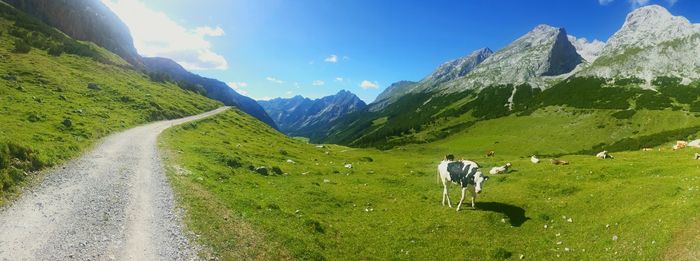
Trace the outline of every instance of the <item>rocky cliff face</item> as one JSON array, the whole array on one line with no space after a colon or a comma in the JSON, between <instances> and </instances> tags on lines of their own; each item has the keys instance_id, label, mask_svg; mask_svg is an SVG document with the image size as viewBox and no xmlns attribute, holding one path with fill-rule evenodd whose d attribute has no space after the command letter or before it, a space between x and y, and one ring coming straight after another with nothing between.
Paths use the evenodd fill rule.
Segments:
<instances>
[{"instance_id":1,"label":"rocky cliff face","mask_svg":"<svg viewBox=\"0 0 700 261\"><path fill-rule=\"evenodd\" d=\"M218 100L229 106L236 106L241 110L262 121L273 127L277 128L276 124L268 115L262 107L254 100L238 93L231 88L226 83L213 79L203 77L188 71L171 59L163 58L148 58L144 57L143 62L148 71L164 74L174 81L181 82L191 85L199 85L206 90L206 96L213 99Z\"/></svg>"},{"instance_id":2,"label":"rocky cliff face","mask_svg":"<svg viewBox=\"0 0 700 261\"><path fill-rule=\"evenodd\" d=\"M301 96L297 96L290 98L279 98L266 101L258 101L265 110L274 120L282 132L289 134L291 136L305 136L314 132L319 128L325 127L342 116L358 111L366 107L366 104L355 95L348 91L342 90L336 94L313 100Z\"/></svg>"},{"instance_id":3,"label":"rocky cliff face","mask_svg":"<svg viewBox=\"0 0 700 261\"><path fill-rule=\"evenodd\" d=\"M3 0L18 9L23 11L40 19L47 24L56 28L75 39L92 42L120 56L128 62L138 68L142 68L143 64L133 44L133 40L127 26L110 10L98 0Z\"/></svg>"}]
</instances>

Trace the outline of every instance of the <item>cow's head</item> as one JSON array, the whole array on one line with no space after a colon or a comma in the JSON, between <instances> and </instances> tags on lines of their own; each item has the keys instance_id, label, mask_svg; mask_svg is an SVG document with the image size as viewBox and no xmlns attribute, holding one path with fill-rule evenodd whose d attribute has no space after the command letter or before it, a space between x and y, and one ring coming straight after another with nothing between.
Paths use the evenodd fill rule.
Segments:
<instances>
[{"instance_id":1,"label":"cow's head","mask_svg":"<svg viewBox=\"0 0 700 261\"><path fill-rule=\"evenodd\" d=\"M476 193L480 193L481 192L483 183L489 179L489 177L482 174L481 171L477 171L474 176L475 190Z\"/></svg>"}]
</instances>

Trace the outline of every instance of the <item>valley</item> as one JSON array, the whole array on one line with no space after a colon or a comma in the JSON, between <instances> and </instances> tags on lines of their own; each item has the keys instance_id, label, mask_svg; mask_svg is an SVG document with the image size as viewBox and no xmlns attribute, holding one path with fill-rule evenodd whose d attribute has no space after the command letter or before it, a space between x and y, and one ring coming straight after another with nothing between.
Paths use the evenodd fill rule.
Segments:
<instances>
[{"instance_id":1,"label":"valley","mask_svg":"<svg viewBox=\"0 0 700 261\"><path fill-rule=\"evenodd\" d=\"M455 42L420 47L421 52L405 52L398 57L371 50L371 39L355 54L311 55L314 44L298 39L281 48L270 45L289 35L242 28L200 26L172 20L135 27L114 7L146 8L137 0L126 2L106 0L0 0L0 259L159 260L553 260L693 260L700 256L700 148L687 143L700 141L700 25L676 14L673 4L633 6L606 41L585 39L562 27L536 23L505 34L509 39L489 33L469 40L470 52ZM449 154L478 163L482 172L511 163L513 168L505 174L489 174L473 210L467 206L460 211L442 205L437 165ZM465 55L442 62L423 78L386 84L370 78L352 78L343 74L350 67L367 74L403 75L404 63L392 68L358 62L381 54L399 61L435 55L442 49L456 48ZM167 38L178 32L184 41L150 39L160 52L144 52L140 29L158 28L150 34ZM212 38L244 32L274 37L272 41L217 41ZM260 52L254 63L246 53L215 54L211 45L223 42L230 48L252 48ZM500 49L480 45L486 36L498 38ZM460 197L459 185L451 184L449 194L454 206ZM297 53L306 55L294 65L283 60ZM153 12L145 18L161 22L165 13ZM595 157L601 150L614 156L611 160ZM291 77L312 72L314 78ZM267 72L286 69L286 76ZM538 164L531 161L533 154L542 159ZM396 49L412 44L403 41Z\"/></svg>"}]
</instances>

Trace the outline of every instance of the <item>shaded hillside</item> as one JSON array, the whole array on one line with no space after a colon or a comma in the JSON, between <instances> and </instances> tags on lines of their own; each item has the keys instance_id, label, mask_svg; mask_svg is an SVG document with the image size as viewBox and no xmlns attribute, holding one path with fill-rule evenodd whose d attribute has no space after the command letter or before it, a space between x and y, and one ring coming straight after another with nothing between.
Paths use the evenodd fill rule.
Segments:
<instances>
[{"instance_id":1,"label":"shaded hillside","mask_svg":"<svg viewBox=\"0 0 700 261\"><path fill-rule=\"evenodd\" d=\"M88 41L92 42L118 55L131 64L139 68L142 67L142 63L141 58L134 47L132 38L128 27L107 7L99 1L94 0L2 0L25 12L38 18L47 24L58 29L77 40Z\"/></svg>"},{"instance_id":2,"label":"shaded hillside","mask_svg":"<svg viewBox=\"0 0 700 261\"><path fill-rule=\"evenodd\" d=\"M235 106L254 117L276 128L275 122L270 118L262 107L254 100L248 97L241 95L235 91L225 83L214 79L203 77L188 71L171 59L155 57L154 58L144 57L143 60L148 70L152 73L164 74L166 78L179 82L183 85L194 86L193 88L202 88L206 90L207 97L221 101L225 104L231 106Z\"/></svg>"}]
</instances>

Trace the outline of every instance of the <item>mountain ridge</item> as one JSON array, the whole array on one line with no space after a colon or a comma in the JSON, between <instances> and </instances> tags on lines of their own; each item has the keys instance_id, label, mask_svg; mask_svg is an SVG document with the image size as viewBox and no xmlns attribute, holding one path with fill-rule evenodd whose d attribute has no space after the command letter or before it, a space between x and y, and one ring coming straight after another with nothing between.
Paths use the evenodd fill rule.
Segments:
<instances>
[{"instance_id":1,"label":"mountain ridge","mask_svg":"<svg viewBox=\"0 0 700 261\"><path fill-rule=\"evenodd\" d=\"M343 116L365 108L367 105L354 94L346 90L342 90L335 94L315 99L306 98L299 95L289 98L278 98L270 100L258 102L272 118L279 127L281 131L291 136L306 136L310 133L318 131L318 129L333 123L334 121Z\"/></svg>"}]
</instances>

